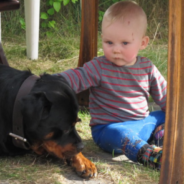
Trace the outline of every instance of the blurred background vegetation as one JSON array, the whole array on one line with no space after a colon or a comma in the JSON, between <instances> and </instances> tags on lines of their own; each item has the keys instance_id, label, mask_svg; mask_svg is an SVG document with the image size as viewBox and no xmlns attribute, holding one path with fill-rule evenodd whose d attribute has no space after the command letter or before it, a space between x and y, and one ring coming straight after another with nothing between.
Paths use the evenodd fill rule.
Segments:
<instances>
[{"instance_id":1,"label":"blurred background vegetation","mask_svg":"<svg viewBox=\"0 0 184 184\"><path fill-rule=\"evenodd\" d=\"M168 21L168 0L161 0L163 1L155 0L135 0L144 10L146 12L148 19L148 34L151 39L159 39L157 40L167 41ZM54 34L62 36L66 36L75 34L79 35L80 31L81 15L81 11L80 0L70 1L68 0L69 4L65 5L61 2L61 8L59 12L55 12L51 17L50 15L50 20L54 20L56 24L54 29L50 28ZM8 33L14 35L20 35L25 34L24 20L25 16L24 11L24 0L20 0L21 6L20 10L14 11L2 12L2 28L3 26L2 32L3 34ZM101 22L103 14L108 7L114 3L121 0L99 0L99 24L98 29L100 33L101 29ZM48 3L50 0L41 0L41 7L40 13L47 12L52 7ZM40 34L41 38L43 38L46 32L49 28L45 28L42 24L45 20L41 19ZM57 0L51 0L53 1L59 1ZM58 0L61 1L63 0Z\"/></svg>"},{"instance_id":2,"label":"blurred background vegetation","mask_svg":"<svg viewBox=\"0 0 184 184\"><path fill-rule=\"evenodd\" d=\"M67 61L70 65L74 62L74 66L70 66L67 67L67 68L76 66L79 53L80 39L81 11L81 4L80 0L41 0L40 15L40 30L39 53L39 58L40 62L48 60L53 61L48 64L53 66L51 67L43 68L39 71L43 72L43 70L51 73L67 69L65 68L52 65L58 61L64 63L63 60L73 58L76 60L71 62ZM168 28L168 0L135 0L144 10L146 12L148 19L148 28L147 33L151 40L147 49L141 52L145 57L149 57L161 71L161 72L165 77L167 73L167 50ZM1 13L2 23L2 42L8 58L11 62L12 58L15 60L26 57L25 28L25 23L24 0L20 0L21 5L20 10L3 12ZM107 8L114 3L121 0L99 0L99 19L98 30L99 34L98 45L98 55L102 55L100 34L101 36L101 21L104 13ZM53 2L60 3L56 5L53 11ZM13 66L17 67L15 61ZM29 64L27 67L31 69Z\"/></svg>"}]
</instances>

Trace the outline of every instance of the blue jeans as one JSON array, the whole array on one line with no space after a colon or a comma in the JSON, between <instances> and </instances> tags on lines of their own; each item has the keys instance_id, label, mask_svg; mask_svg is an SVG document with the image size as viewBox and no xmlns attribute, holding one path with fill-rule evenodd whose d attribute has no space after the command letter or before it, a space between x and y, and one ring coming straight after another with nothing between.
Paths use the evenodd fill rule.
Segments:
<instances>
[{"instance_id":1,"label":"blue jeans","mask_svg":"<svg viewBox=\"0 0 184 184\"><path fill-rule=\"evenodd\" d=\"M129 159L133 161L137 161L137 154L141 147L149 143L146 141L148 141L153 132L157 127L165 122L165 112L161 111L154 111L149 114L149 116L141 120L127 121L125 122L113 123L102 125L91 126L92 134L93 138L96 144L102 149L107 152L121 154L125 154Z\"/></svg>"}]
</instances>

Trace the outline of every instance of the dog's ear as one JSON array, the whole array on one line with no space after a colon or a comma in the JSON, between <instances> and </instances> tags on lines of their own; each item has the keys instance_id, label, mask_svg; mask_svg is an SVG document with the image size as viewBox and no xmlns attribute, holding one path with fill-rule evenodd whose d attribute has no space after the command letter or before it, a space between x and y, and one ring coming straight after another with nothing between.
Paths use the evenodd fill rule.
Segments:
<instances>
[{"instance_id":1,"label":"dog's ear","mask_svg":"<svg viewBox=\"0 0 184 184\"><path fill-rule=\"evenodd\" d=\"M62 100L62 102L68 98L70 98L63 93L59 92L55 92L51 91L53 92L35 92L34 95L36 97L37 101L40 101L41 100L43 108L42 113L42 117L41 115L42 119L43 119L47 118L51 109L52 105L56 103L57 102L58 104L59 100L63 99Z\"/></svg>"},{"instance_id":2,"label":"dog's ear","mask_svg":"<svg viewBox=\"0 0 184 184\"><path fill-rule=\"evenodd\" d=\"M45 92L37 92L35 93L34 94L34 95L36 98L41 100L42 102L43 107L42 109L41 118L43 119L47 118L51 109L52 105L51 99L50 99L49 95Z\"/></svg>"},{"instance_id":3,"label":"dog's ear","mask_svg":"<svg viewBox=\"0 0 184 184\"><path fill-rule=\"evenodd\" d=\"M34 92L22 98L21 101L22 113L26 113L28 117L30 117L34 119L33 115L37 117L34 118L39 119L44 119L48 117L52 106L52 103L47 96L48 95L44 92Z\"/></svg>"}]
</instances>

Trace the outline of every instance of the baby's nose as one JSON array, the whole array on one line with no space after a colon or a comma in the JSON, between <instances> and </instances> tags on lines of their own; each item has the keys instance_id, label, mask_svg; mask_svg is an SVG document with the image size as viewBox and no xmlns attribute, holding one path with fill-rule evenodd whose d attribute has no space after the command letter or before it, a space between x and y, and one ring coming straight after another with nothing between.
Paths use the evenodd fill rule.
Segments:
<instances>
[{"instance_id":1,"label":"baby's nose","mask_svg":"<svg viewBox=\"0 0 184 184\"><path fill-rule=\"evenodd\" d=\"M118 46L114 46L113 52L115 53L119 53L120 51L120 47Z\"/></svg>"}]
</instances>

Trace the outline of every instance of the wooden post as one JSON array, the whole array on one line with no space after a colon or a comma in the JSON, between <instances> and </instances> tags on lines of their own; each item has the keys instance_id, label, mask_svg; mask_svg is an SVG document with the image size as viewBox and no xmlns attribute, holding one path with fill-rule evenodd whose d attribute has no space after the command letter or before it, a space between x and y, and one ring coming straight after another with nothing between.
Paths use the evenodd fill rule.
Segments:
<instances>
[{"instance_id":1,"label":"wooden post","mask_svg":"<svg viewBox=\"0 0 184 184\"><path fill-rule=\"evenodd\" d=\"M1 0L0 5L0 12L5 11L7 11L19 9L20 5L20 2L17 0L11 0L7 1L5 0ZM0 18L0 64L9 65L5 55L4 52L1 41L1 15Z\"/></svg>"},{"instance_id":2,"label":"wooden post","mask_svg":"<svg viewBox=\"0 0 184 184\"><path fill-rule=\"evenodd\" d=\"M80 52L78 65L79 67L83 66L84 63L90 61L93 57L97 56L97 40L98 20L98 0L82 0L82 19L81 28L80 47ZM80 106L83 106L88 107L89 101L89 91L87 90L78 94L78 101Z\"/></svg>"},{"instance_id":3,"label":"wooden post","mask_svg":"<svg viewBox=\"0 0 184 184\"><path fill-rule=\"evenodd\" d=\"M184 184L184 10L184 0L169 0L169 37L168 60L168 84L166 117L165 130L163 152L161 172L159 184Z\"/></svg>"}]
</instances>

